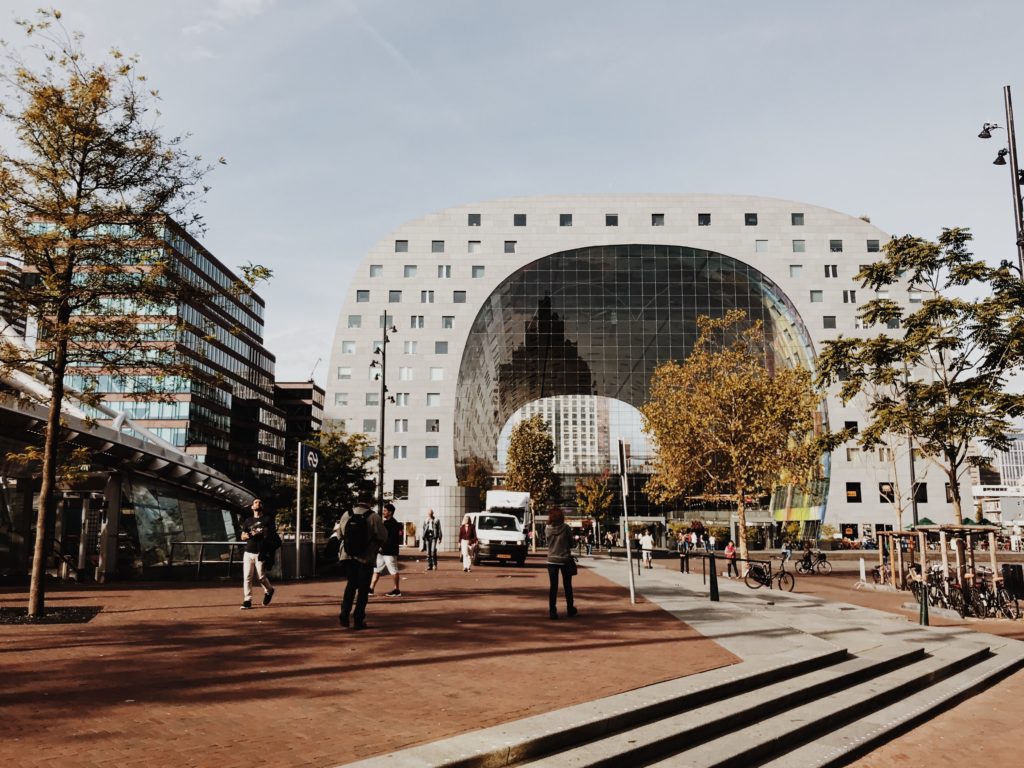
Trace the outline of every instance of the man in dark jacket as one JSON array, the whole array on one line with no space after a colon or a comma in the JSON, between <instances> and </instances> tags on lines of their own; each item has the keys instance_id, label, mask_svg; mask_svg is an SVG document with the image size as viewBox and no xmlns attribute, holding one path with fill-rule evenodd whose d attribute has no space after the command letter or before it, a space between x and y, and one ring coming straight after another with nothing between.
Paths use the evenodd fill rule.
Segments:
<instances>
[{"instance_id":1,"label":"man in dark jacket","mask_svg":"<svg viewBox=\"0 0 1024 768\"><path fill-rule=\"evenodd\" d=\"M354 630L366 629L365 614L373 571L379 549L387 540L387 533L379 515L372 511L373 500L362 496L351 511L343 515L339 524L339 533L341 541L340 560L347 579L339 615L340 626L349 627L354 604Z\"/></svg>"},{"instance_id":2,"label":"man in dark jacket","mask_svg":"<svg viewBox=\"0 0 1024 768\"><path fill-rule=\"evenodd\" d=\"M246 610L252 608L252 579L254 570L257 579L264 589L263 606L269 606L275 591L265 573L266 552L271 548L271 544L278 540L272 517L263 515L261 499L255 499L251 506L252 515L242 523L241 540L245 542L243 558L243 595L244 599L241 609Z\"/></svg>"}]
</instances>

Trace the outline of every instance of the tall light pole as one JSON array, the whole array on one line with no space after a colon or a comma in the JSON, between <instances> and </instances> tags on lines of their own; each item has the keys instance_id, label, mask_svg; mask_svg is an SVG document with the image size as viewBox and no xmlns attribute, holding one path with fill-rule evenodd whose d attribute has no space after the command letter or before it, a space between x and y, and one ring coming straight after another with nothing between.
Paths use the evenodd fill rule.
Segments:
<instances>
[{"instance_id":1,"label":"tall light pole","mask_svg":"<svg viewBox=\"0 0 1024 768\"><path fill-rule=\"evenodd\" d=\"M397 333L397 329L394 325L388 326L388 317L385 309L381 319L381 326L383 333L382 341L378 349L374 350L374 356L379 355L379 359L371 362L371 367L380 369L379 437L377 449L378 453L378 514L383 516L384 496L384 446L386 402L390 399L393 403L393 398L389 397L386 382L386 354L387 346L390 340L388 333Z\"/></svg>"},{"instance_id":2,"label":"tall light pole","mask_svg":"<svg viewBox=\"0 0 1024 768\"><path fill-rule=\"evenodd\" d=\"M1008 147L999 150L993 164L998 165L1007 165L1006 159L1008 155L1011 177L1011 185L1013 198L1018 266L1024 272L1024 207L1022 203L1020 186L1024 183L1024 177L1019 167L1015 139L1015 133L1010 85L1003 88L1005 105L1007 139ZM985 123L978 137L984 139L991 138L991 130L1003 127L993 123Z\"/></svg>"}]
</instances>

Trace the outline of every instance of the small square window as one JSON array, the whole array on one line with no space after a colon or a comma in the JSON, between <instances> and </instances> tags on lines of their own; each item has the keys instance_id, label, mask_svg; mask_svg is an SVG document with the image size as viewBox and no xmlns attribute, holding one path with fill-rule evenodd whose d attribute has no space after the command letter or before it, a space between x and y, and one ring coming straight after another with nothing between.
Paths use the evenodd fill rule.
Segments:
<instances>
[{"instance_id":1,"label":"small square window","mask_svg":"<svg viewBox=\"0 0 1024 768\"><path fill-rule=\"evenodd\" d=\"M928 503L927 484L924 482L917 482L915 485L915 499L918 504Z\"/></svg>"},{"instance_id":2,"label":"small square window","mask_svg":"<svg viewBox=\"0 0 1024 768\"><path fill-rule=\"evenodd\" d=\"M437 459L439 456L439 446L433 445L425 446L425 459Z\"/></svg>"},{"instance_id":3,"label":"small square window","mask_svg":"<svg viewBox=\"0 0 1024 768\"><path fill-rule=\"evenodd\" d=\"M349 403L348 394L347 392L335 392L334 403L337 406L348 406Z\"/></svg>"},{"instance_id":4,"label":"small square window","mask_svg":"<svg viewBox=\"0 0 1024 768\"><path fill-rule=\"evenodd\" d=\"M430 367L430 381L440 381L444 380L444 369L440 367Z\"/></svg>"},{"instance_id":5,"label":"small square window","mask_svg":"<svg viewBox=\"0 0 1024 768\"><path fill-rule=\"evenodd\" d=\"M415 278L417 274L417 265L405 265L404 268L403 274L405 278Z\"/></svg>"},{"instance_id":6,"label":"small square window","mask_svg":"<svg viewBox=\"0 0 1024 768\"><path fill-rule=\"evenodd\" d=\"M450 329L454 327L454 316L442 316L441 321L441 329Z\"/></svg>"},{"instance_id":7,"label":"small square window","mask_svg":"<svg viewBox=\"0 0 1024 768\"><path fill-rule=\"evenodd\" d=\"M843 303L856 303L856 291L851 289L852 290L843 290Z\"/></svg>"},{"instance_id":8,"label":"small square window","mask_svg":"<svg viewBox=\"0 0 1024 768\"><path fill-rule=\"evenodd\" d=\"M480 253L482 249L481 241L468 241L467 248L467 253L472 254Z\"/></svg>"},{"instance_id":9,"label":"small square window","mask_svg":"<svg viewBox=\"0 0 1024 768\"><path fill-rule=\"evenodd\" d=\"M861 453L861 449L858 447L846 447L846 460L850 462L859 460Z\"/></svg>"},{"instance_id":10,"label":"small square window","mask_svg":"<svg viewBox=\"0 0 1024 768\"><path fill-rule=\"evenodd\" d=\"M453 291L453 303L466 303L466 291Z\"/></svg>"},{"instance_id":11,"label":"small square window","mask_svg":"<svg viewBox=\"0 0 1024 768\"><path fill-rule=\"evenodd\" d=\"M429 433L430 432L439 432L440 427L439 424L440 424L439 419L427 419L425 423L425 431Z\"/></svg>"},{"instance_id":12,"label":"small square window","mask_svg":"<svg viewBox=\"0 0 1024 768\"><path fill-rule=\"evenodd\" d=\"M371 264L369 268L369 276L372 278L380 277L383 276L383 265L375 264Z\"/></svg>"},{"instance_id":13,"label":"small square window","mask_svg":"<svg viewBox=\"0 0 1024 768\"><path fill-rule=\"evenodd\" d=\"M437 277L440 279L450 279L452 276L452 269L451 265L438 265L437 270Z\"/></svg>"},{"instance_id":14,"label":"small square window","mask_svg":"<svg viewBox=\"0 0 1024 768\"><path fill-rule=\"evenodd\" d=\"M875 239L868 239L866 245L867 243L867 252L871 253L880 252L880 247L879 240Z\"/></svg>"},{"instance_id":15,"label":"small square window","mask_svg":"<svg viewBox=\"0 0 1024 768\"><path fill-rule=\"evenodd\" d=\"M407 340L403 342L403 350L404 354L415 354L417 350L417 343L418 342L414 341Z\"/></svg>"},{"instance_id":16,"label":"small square window","mask_svg":"<svg viewBox=\"0 0 1024 768\"><path fill-rule=\"evenodd\" d=\"M513 215L513 225L517 227L525 227L527 224L527 215L523 213L518 213Z\"/></svg>"},{"instance_id":17,"label":"small square window","mask_svg":"<svg viewBox=\"0 0 1024 768\"><path fill-rule=\"evenodd\" d=\"M402 381L410 381L414 379L413 371L413 367L399 367L399 379Z\"/></svg>"},{"instance_id":18,"label":"small square window","mask_svg":"<svg viewBox=\"0 0 1024 768\"><path fill-rule=\"evenodd\" d=\"M409 424L408 419L395 419L393 423L394 427L394 432L399 433L405 433L409 431Z\"/></svg>"},{"instance_id":19,"label":"small square window","mask_svg":"<svg viewBox=\"0 0 1024 768\"><path fill-rule=\"evenodd\" d=\"M395 240L394 247L394 252L399 253L403 253L408 252L408 240Z\"/></svg>"},{"instance_id":20,"label":"small square window","mask_svg":"<svg viewBox=\"0 0 1024 768\"><path fill-rule=\"evenodd\" d=\"M606 227L617 227L619 222L618 221L618 214L606 214L605 219L605 223Z\"/></svg>"},{"instance_id":21,"label":"small square window","mask_svg":"<svg viewBox=\"0 0 1024 768\"><path fill-rule=\"evenodd\" d=\"M348 315L347 328L361 328L361 323L362 315Z\"/></svg>"},{"instance_id":22,"label":"small square window","mask_svg":"<svg viewBox=\"0 0 1024 768\"><path fill-rule=\"evenodd\" d=\"M471 268L471 278L476 279L483 278L485 275L485 266L481 265L473 265Z\"/></svg>"},{"instance_id":23,"label":"small square window","mask_svg":"<svg viewBox=\"0 0 1024 768\"><path fill-rule=\"evenodd\" d=\"M388 295L388 299L389 303L400 303L402 299L402 290L389 290Z\"/></svg>"},{"instance_id":24,"label":"small square window","mask_svg":"<svg viewBox=\"0 0 1024 768\"><path fill-rule=\"evenodd\" d=\"M836 316L823 316L823 329L836 329Z\"/></svg>"},{"instance_id":25,"label":"small square window","mask_svg":"<svg viewBox=\"0 0 1024 768\"><path fill-rule=\"evenodd\" d=\"M842 240L830 240L830 252L836 253L843 252L843 244Z\"/></svg>"},{"instance_id":26,"label":"small square window","mask_svg":"<svg viewBox=\"0 0 1024 768\"><path fill-rule=\"evenodd\" d=\"M390 327L393 323L393 315L385 314L378 317L378 326L382 329L386 327Z\"/></svg>"},{"instance_id":27,"label":"small square window","mask_svg":"<svg viewBox=\"0 0 1024 768\"><path fill-rule=\"evenodd\" d=\"M427 478L425 481L425 487L438 487L440 484L438 479Z\"/></svg>"},{"instance_id":28,"label":"small square window","mask_svg":"<svg viewBox=\"0 0 1024 768\"><path fill-rule=\"evenodd\" d=\"M352 379L352 371L351 367L337 367L337 379L342 380Z\"/></svg>"},{"instance_id":29,"label":"small square window","mask_svg":"<svg viewBox=\"0 0 1024 768\"><path fill-rule=\"evenodd\" d=\"M824 265L825 277L828 278L837 278L838 274L838 265Z\"/></svg>"},{"instance_id":30,"label":"small square window","mask_svg":"<svg viewBox=\"0 0 1024 768\"><path fill-rule=\"evenodd\" d=\"M746 226L757 226L758 222L758 213L745 213L744 219Z\"/></svg>"},{"instance_id":31,"label":"small square window","mask_svg":"<svg viewBox=\"0 0 1024 768\"><path fill-rule=\"evenodd\" d=\"M365 445L362 450L362 454L363 458L372 458L376 456L376 448L371 445Z\"/></svg>"},{"instance_id":32,"label":"small square window","mask_svg":"<svg viewBox=\"0 0 1024 768\"><path fill-rule=\"evenodd\" d=\"M370 301L370 290L357 290L356 295L356 299L357 303L366 303Z\"/></svg>"},{"instance_id":33,"label":"small square window","mask_svg":"<svg viewBox=\"0 0 1024 768\"><path fill-rule=\"evenodd\" d=\"M800 276L802 272L802 265L798 264L791 264L789 267L790 278L795 278Z\"/></svg>"},{"instance_id":34,"label":"small square window","mask_svg":"<svg viewBox=\"0 0 1024 768\"><path fill-rule=\"evenodd\" d=\"M908 293L908 301L913 304L922 303L923 295L921 291L917 290L910 290Z\"/></svg>"},{"instance_id":35,"label":"small square window","mask_svg":"<svg viewBox=\"0 0 1024 768\"><path fill-rule=\"evenodd\" d=\"M356 354L356 342L349 340L343 340L341 346L341 354Z\"/></svg>"},{"instance_id":36,"label":"small square window","mask_svg":"<svg viewBox=\"0 0 1024 768\"><path fill-rule=\"evenodd\" d=\"M857 421L844 421L844 430L851 430L853 434L857 434L859 430L858 423Z\"/></svg>"},{"instance_id":37,"label":"small square window","mask_svg":"<svg viewBox=\"0 0 1024 768\"><path fill-rule=\"evenodd\" d=\"M421 303L434 303L434 291L430 290L422 290L421 293Z\"/></svg>"},{"instance_id":38,"label":"small square window","mask_svg":"<svg viewBox=\"0 0 1024 768\"><path fill-rule=\"evenodd\" d=\"M846 494L848 503L862 503L861 488L861 483L857 482L846 482Z\"/></svg>"},{"instance_id":39,"label":"small square window","mask_svg":"<svg viewBox=\"0 0 1024 768\"><path fill-rule=\"evenodd\" d=\"M504 253L508 254L512 254L516 253L516 247L517 241L504 241Z\"/></svg>"},{"instance_id":40,"label":"small square window","mask_svg":"<svg viewBox=\"0 0 1024 768\"><path fill-rule=\"evenodd\" d=\"M393 497L396 499L408 499L409 487L409 481L404 479L395 479L393 482Z\"/></svg>"},{"instance_id":41,"label":"small square window","mask_svg":"<svg viewBox=\"0 0 1024 768\"><path fill-rule=\"evenodd\" d=\"M378 406L380 403L380 392L367 392L364 396L365 405L370 406Z\"/></svg>"},{"instance_id":42,"label":"small square window","mask_svg":"<svg viewBox=\"0 0 1024 768\"><path fill-rule=\"evenodd\" d=\"M435 341L434 354L448 354L448 341Z\"/></svg>"},{"instance_id":43,"label":"small square window","mask_svg":"<svg viewBox=\"0 0 1024 768\"><path fill-rule=\"evenodd\" d=\"M697 217L698 221L697 220L698 226L711 226L711 213L698 213Z\"/></svg>"},{"instance_id":44,"label":"small square window","mask_svg":"<svg viewBox=\"0 0 1024 768\"><path fill-rule=\"evenodd\" d=\"M481 213L469 213L467 218L467 222L468 226L481 226Z\"/></svg>"},{"instance_id":45,"label":"small square window","mask_svg":"<svg viewBox=\"0 0 1024 768\"><path fill-rule=\"evenodd\" d=\"M755 240L755 252L763 253L768 251L768 240Z\"/></svg>"},{"instance_id":46,"label":"small square window","mask_svg":"<svg viewBox=\"0 0 1024 768\"><path fill-rule=\"evenodd\" d=\"M410 327L414 329L420 328L424 328L424 316L411 316L410 321Z\"/></svg>"},{"instance_id":47,"label":"small square window","mask_svg":"<svg viewBox=\"0 0 1024 768\"><path fill-rule=\"evenodd\" d=\"M426 398L426 405L429 407L440 407L441 403L441 398L440 393L427 393Z\"/></svg>"},{"instance_id":48,"label":"small square window","mask_svg":"<svg viewBox=\"0 0 1024 768\"><path fill-rule=\"evenodd\" d=\"M431 253L443 253L445 249L445 244L443 240L434 240L431 244Z\"/></svg>"},{"instance_id":49,"label":"small square window","mask_svg":"<svg viewBox=\"0 0 1024 768\"><path fill-rule=\"evenodd\" d=\"M805 240L792 240L792 251L801 253L806 251Z\"/></svg>"},{"instance_id":50,"label":"small square window","mask_svg":"<svg viewBox=\"0 0 1024 768\"><path fill-rule=\"evenodd\" d=\"M791 226L803 226L805 222L804 219L804 213L791 213Z\"/></svg>"},{"instance_id":51,"label":"small square window","mask_svg":"<svg viewBox=\"0 0 1024 768\"><path fill-rule=\"evenodd\" d=\"M370 366L367 370L368 376L368 380L375 382L380 381L382 373L380 368Z\"/></svg>"},{"instance_id":52,"label":"small square window","mask_svg":"<svg viewBox=\"0 0 1024 768\"><path fill-rule=\"evenodd\" d=\"M563 213L559 215L559 226L564 227L571 227L573 224L573 215L568 213Z\"/></svg>"},{"instance_id":53,"label":"small square window","mask_svg":"<svg viewBox=\"0 0 1024 768\"><path fill-rule=\"evenodd\" d=\"M408 406L410 397L409 393L395 393L395 406Z\"/></svg>"},{"instance_id":54,"label":"small square window","mask_svg":"<svg viewBox=\"0 0 1024 768\"><path fill-rule=\"evenodd\" d=\"M892 482L878 482L879 496L879 503L893 503L895 499L895 494Z\"/></svg>"},{"instance_id":55,"label":"small square window","mask_svg":"<svg viewBox=\"0 0 1024 768\"><path fill-rule=\"evenodd\" d=\"M900 329L901 325L900 319L897 317L886 319L886 328L891 329Z\"/></svg>"},{"instance_id":56,"label":"small square window","mask_svg":"<svg viewBox=\"0 0 1024 768\"><path fill-rule=\"evenodd\" d=\"M665 226L665 215L662 213L651 213L651 226Z\"/></svg>"},{"instance_id":57,"label":"small square window","mask_svg":"<svg viewBox=\"0 0 1024 768\"><path fill-rule=\"evenodd\" d=\"M810 301L813 303L819 303L823 302L823 290L810 290Z\"/></svg>"},{"instance_id":58,"label":"small square window","mask_svg":"<svg viewBox=\"0 0 1024 768\"><path fill-rule=\"evenodd\" d=\"M407 458L407 446L403 445L394 445L393 448L393 459L403 459Z\"/></svg>"},{"instance_id":59,"label":"small square window","mask_svg":"<svg viewBox=\"0 0 1024 768\"><path fill-rule=\"evenodd\" d=\"M377 423L376 419L364 419L363 424L362 431L365 433L375 433L377 430Z\"/></svg>"}]
</instances>

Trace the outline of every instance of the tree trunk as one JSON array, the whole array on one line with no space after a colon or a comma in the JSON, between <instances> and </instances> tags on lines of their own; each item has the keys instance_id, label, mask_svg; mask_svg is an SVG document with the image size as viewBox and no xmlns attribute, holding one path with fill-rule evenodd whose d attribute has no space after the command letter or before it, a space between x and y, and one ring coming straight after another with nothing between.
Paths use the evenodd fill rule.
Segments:
<instances>
[{"instance_id":1,"label":"tree trunk","mask_svg":"<svg viewBox=\"0 0 1024 768\"><path fill-rule=\"evenodd\" d=\"M954 521L956 525L963 525L963 519L959 484L957 481L956 471L947 469L947 477L950 483L951 492L954 517Z\"/></svg>"},{"instance_id":2,"label":"tree trunk","mask_svg":"<svg viewBox=\"0 0 1024 768\"><path fill-rule=\"evenodd\" d=\"M66 341L61 340L56 345L50 403L48 413L41 473L41 481L29 592L28 615L32 617L42 616L44 609L45 585L45 567L49 542L47 523L48 514L53 505L53 499L56 483L62 402L64 394L64 376L67 362Z\"/></svg>"},{"instance_id":3,"label":"tree trunk","mask_svg":"<svg viewBox=\"0 0 1024 768\"><path fill-rule=\"evenodd\" d=\"M745 570L746 566L745 562L748 558L748 552L746 531L745 508L745 503L744 494L741 488L737 494L737 510L738 532L740 556L741 562L744 562L741 572Z\"/></svg>"}]
</instances>

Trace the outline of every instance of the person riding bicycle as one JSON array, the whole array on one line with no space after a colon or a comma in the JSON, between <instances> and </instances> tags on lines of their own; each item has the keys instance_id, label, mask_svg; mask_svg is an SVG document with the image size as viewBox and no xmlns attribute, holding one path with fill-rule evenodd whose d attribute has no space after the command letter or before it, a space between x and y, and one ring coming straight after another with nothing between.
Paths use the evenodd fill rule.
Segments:
<instances>
[{"instance_id":1,"label":"person riding bicycle","mask_svg":"<svg viewBox=\"0 0 1024 768\"><path fill-rule=\"evenodd\" d=\"M808 571L813 567L814 560L813 557L813 553L810 541L806 541L804 547L802 555L801 566L803 570Z\"/></svg>"}]
</instances>

